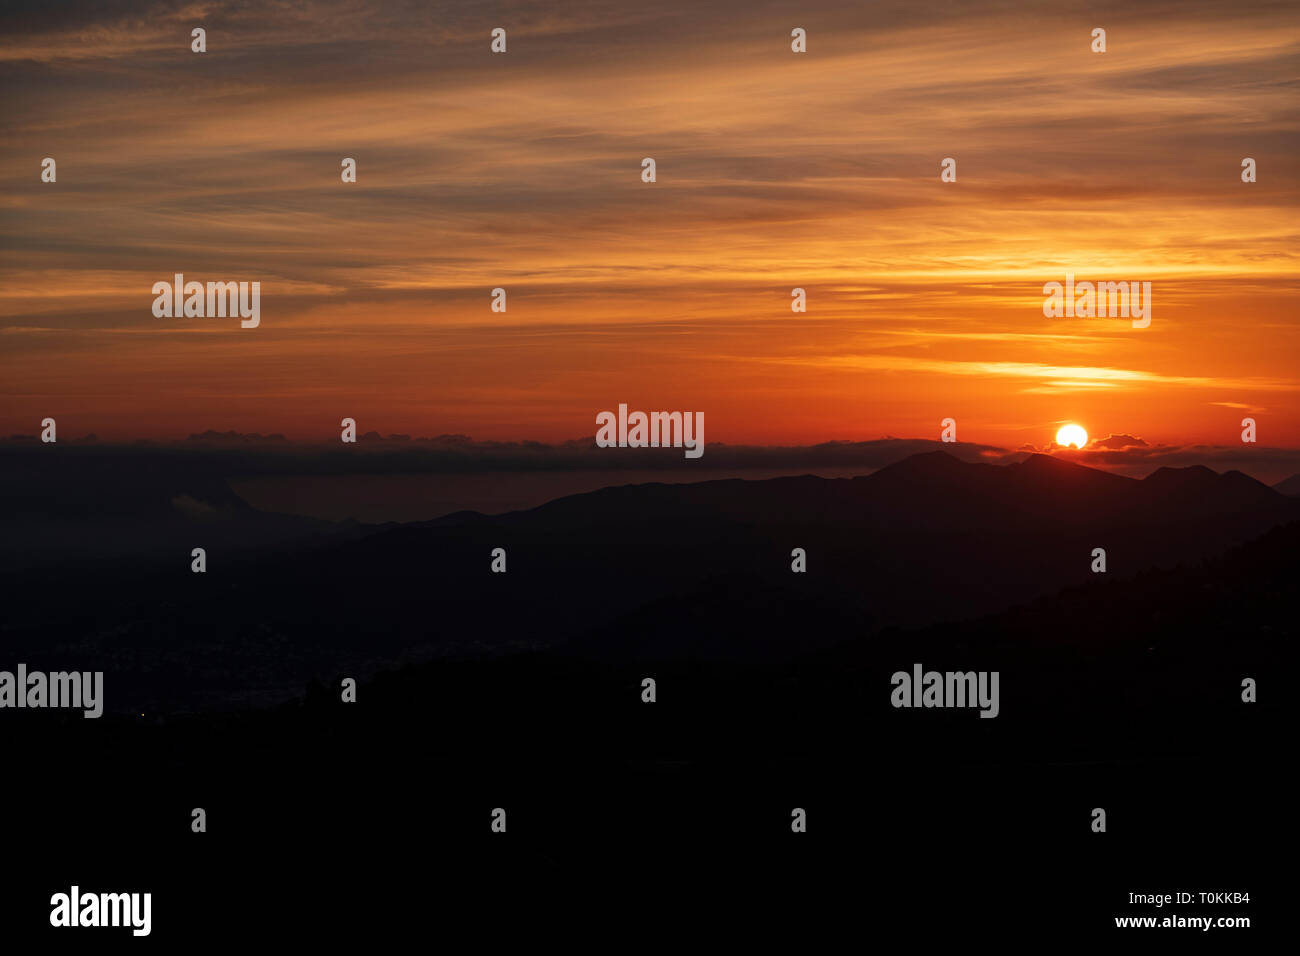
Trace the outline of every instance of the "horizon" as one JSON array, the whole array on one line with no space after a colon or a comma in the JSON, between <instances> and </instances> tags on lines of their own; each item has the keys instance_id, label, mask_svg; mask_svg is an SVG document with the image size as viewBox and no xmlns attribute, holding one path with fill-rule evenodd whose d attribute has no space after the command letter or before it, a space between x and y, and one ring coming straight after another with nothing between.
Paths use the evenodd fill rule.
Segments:
<instances>
[{"instance_id":1,"label":"horizon","mask_svg":"<svg viewBox=\"0 0 1300 956\"><path fill-rule=\"evenodd\" d=\"M942 450L960 461L1007 465L1037 454L1128 477L1142 478L1161 468L1205 467L1218 474L1236 470L1272 487L1300 474L1300 450L1259 445L1186 446L1149 443L1139 437L1111 435L1093 439L1082 449L1054 444L1008 448L982 443L888 436L871 439L832 439L801 445L759 445L710 440L701 459L683 461L673 448L599 448L592 437L579 437L553 443L524 439L479 439L463 434L412 435L359 431L355 445L319 439L298 439L278 433L243 433L211 429L182 436L107 439L94 434L61 436L55 445L131 449L159 447L276 453L312 452L328 455L332 469L346 473L346 456L371 452L450 453L455 458L421 460L417 472L440 473L439 465L455 464L453 471L493 471L526 473L536 471L674 472L676 481L690 481L692 473L710 475L697 480L714 480L718 472L773 471L773 476L861 467L873 471L916 454ZM0 448L24 448L42 445L38 434L0 435ZM412 463L395 461L394 472L410 471ZM373 472L364 456L358 470ZM498 457L516 451L518 457Z\"/></svg>"},{"instance_id":2,"label":"horizon","mask_svg":"<svg viewBox=\"0 0 1300 956\"><path fill-rule=\"evenodd\" d=\"M168 475L167 458L199 463L202 473L221 482L227 490L196 491L181 480L171 483L171 508L198 515L228 507L229 493L256 511L336 522L371 524L421 522L465 511L490 516L531 510L557 500L619 487L664 484L686 487L725 480L756 482L805 476L828 480L866 478L915 458L939 454L962 464L1020 465L1037 457L1142 482L1161 472L1205 469L1215 476L1240 475L1283 497L1300 494L1300 462L1283 450L1271 471L1249 468L1268 458L1242 462L1234 449L1220 449L1217 461L1200 449L1138 448L1153 457L1125 462L1125 451L1021 451L958 443L900 439L830 443L801 449L719 445L699 460L684 460L671 449L598 449L588 438L556 447L534 443L476 442L464 436L441 436L447 439L366 440L355 446L276 440L194 439L126 443L61 441L85 480L94 482L100 474L111 488L122 468L143 467L142 487L156 486L143 476L161 466ZM15 478L53 448L32 439L19 442L0 440L0 450L15 467ZM177 475L195 471L185 464Z\"/></svg>"}]
</instances>

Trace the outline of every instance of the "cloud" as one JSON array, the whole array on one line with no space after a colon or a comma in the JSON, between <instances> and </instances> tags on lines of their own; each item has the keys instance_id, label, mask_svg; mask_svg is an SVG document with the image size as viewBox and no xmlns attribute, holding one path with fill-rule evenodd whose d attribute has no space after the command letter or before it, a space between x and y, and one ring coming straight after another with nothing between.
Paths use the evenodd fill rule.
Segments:
<instances>
[{"instance_id":1,"label":"cloud","mask_svg":"<svg viewBox=\"0 0 1300 956\"><path fill-rule=\"evenodd\" d=\"M1300 389L1300 380L1280 378L1241 376L1224 377L1169 374L1135 369L1087 366L1063 366L1026 362L1002 361L975 361L919 358L908 355L864 354L860 355L831 355L802 358L782 358L773 360L827 367L891 370L981 376L1027 380L1050 379L1049 385L1061 388L1116 388L1147 384L1154 384L1200 388L1208 387L1294 391Z\"/></svg>"},{"instance_id":2,"label":"cloud","mask_svg":"<svg viewBox=\"0 0 1300 956\"><path fill-rule=\"evenodd\" d=\"M616 388L708 411L715 436L757 444L806 443L835 434L929 433L932 405L962 412L963 428L1005 419L1009 400L1032 422L1105 407L1108 430L1148 434L1195 402L1206 441L1225 433L1212 405L1254 410L1295 389L1296 193L1287 174L1297 131L1292 89L1298 21L1288 4L1066 2L1014 10L987 2L830 1L808 22L810 53L791 54L789 10L736 0L572 3L187 0L19 2L0 9L0 81L24 93L7 104L0 173L11 186L1 197L0 379L9 384L0 429L28 433L57 397L79 428L110 436L186 434L214 412L246 433L326 434L340 393L357 420L413 436L428 428L550 438L576 434ZM1121 322L1044 322L1040 287L1070 269L1082 278L1154 279L1154 325L1140 336ZM253 334L211 322L153 319L149 286L177 271L199 280L261 280L263 325ZM1087 53L1089 25L1109 15L1142 40L1141 56ZM1246 188L1236 177L1241 142L1261 161L1261 181ZM488 314L486 289L509 287L509 316ZM487 29L508 26L510 53L489 54ZM788 293L807 288L811 311L792 321ZM58 158L58 185L37 181L41 156ZM938 158L958 158L958 183L939 184ZM208 29L208 54L189 53L189 28ZM641 184L639 161L656 156L660 182ZM358 183L339 182L341 157L358 159ZM1015 445L1025 436L1012 428L979 437ZM1109 413L1123 403L1144 419Z\"/></svg>"},{"instance_id":3,"label":"cloud","mask_svg":"<svg viewBox=\"0 0 1300 956\"><path fill-rule=\"evenodd\" d=\"M1107 438L1094 440L1090 443L1089 448L1106 449L1121 449L1133 447L1148 447L1148 443L1142 439L1131 435L1119 435L1111 434Z\"/></svg>"}]
</instances>

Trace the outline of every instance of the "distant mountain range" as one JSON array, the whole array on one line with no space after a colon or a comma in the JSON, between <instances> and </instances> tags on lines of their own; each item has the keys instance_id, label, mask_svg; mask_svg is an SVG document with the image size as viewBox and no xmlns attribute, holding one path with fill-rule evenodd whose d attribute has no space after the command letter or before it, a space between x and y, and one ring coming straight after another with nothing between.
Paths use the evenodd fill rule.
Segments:
<instances>
[{"instance_id":1,"label":"distant mountain range","mask_svg":"<svg viewBox=\"0 0 1300 956\"><path fill-rule=\"evenodd\" d=\"M1141 481L1038 454L1012 465L971 464L940 451L914 455L862 478L830 479L808 476L752 481L736 479L684 485L646 484L605 489L598 492L563 498L532 510L488 519L473 514L451 515L424 526L467 525L489 520L520 528L578 527L609 522L650 522L701 518L713 521L805 522L817 525L867 525L878 528L951 531L964 529L1027 530L1095 528L1132 522L1140 524L1177 523L1191 517L1226 516L1275 511L1290 514L1291 506L1281 493L1235 470L1220 475L1205 467L1160 468Z\"/></svg>"},{"instance_id":2,"label":"distant mountain range","mask_svg":"<svg viewBox=\"0 0 1300 956\"><path fill-rule=\"evenodd\" d=\"M966 620L1073 587L1208 558L1300 517L1300 502L1235 471L1219 475L1205 468L1162 469L1140 481L1037 454L1015 465L973 464L936 452L917 454L859 479L804 477L622 486L559 499L537 508L494 516L465 512L411 525L345 526L256 512L229 493L221 479L191 464L176 470L98 472L96 481L50 480L29 508L11 496L6 507L46 546L43 564L5 574L12 593L24 595L8 611L2 636L11 653L81 659L117 673L115 701L137 697L162 710L236 707L294 697L312 676L363 675L403 661L497 656L514 651L567 647L601 657L776 662L884 630ZM118 545L108 535L123 535L141 550L131 561L94 559ZM207 573L190 573L192 547L207 549ZM1106 575L1091 572L1096 547L1106 551ZM506 550L506 574L490 571L496 548ZM806 552L807 573L790 570L795 548ZM58 542L40 538L45 520L56 522Z\"/></svg>"},{"instance_id":3,"label":"distant mountain range","mask_svg":"<svg viewBox=\"0 0 1300 956\"><path fill-rule=\"evenodd\" d=\"M1274 485L1273 489L1282 494L1290 496L1300 496L1300 474L1296 474Z\"/></svg>"}]
</instances>

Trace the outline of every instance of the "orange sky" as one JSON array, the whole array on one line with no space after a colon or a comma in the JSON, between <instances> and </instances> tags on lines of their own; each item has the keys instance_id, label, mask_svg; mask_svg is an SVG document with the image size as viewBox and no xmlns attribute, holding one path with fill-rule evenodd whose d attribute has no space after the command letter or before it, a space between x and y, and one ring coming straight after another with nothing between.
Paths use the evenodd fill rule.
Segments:
<instances>
[{"instance_id":1,"label":"orange sky","mask_svg":"<svg viewBox=\"0 0 1300 956\"><path fill-rule=\"evenodd\" d=\"M957 418L959 438L1011 447L1047 444L1062 421L1166 443L1236 444L1244 415L1259 420L1261 444L1300 447L1298 404L1296 70L1300 62L1300 15L1293 4L1029 4L1019 11L974 4L837 4L779 9L737 3L410 5L339 2L252 9L214 2L120 15L80 3L8 21L0 36L6 131L0 146L5 255L0 262L0 432L33 434L48 414L66 435L176 437L210 428L328 438L347 415L364 430L554 441L594 434L594 414L617 406L704 411L709 441L791 444L889 435L936 437L942 417ZM242 330L237 320L154 318L150 286L179 272L188 279L261 281L261 327ZM1044 319L1042 286L1071 272L1081 279L1151 281L1155 314L1148 330L1123 319ZM189 53L190 28L206 27L209 53ZM508 29L509 53L488 52L492 27ZM791 27L808 29L808 54L789 52ZM508 313L489 312L489 289L508 289ZM58 183L38 181L43 156L58 160ZM790 313L793 286L808 290L809 313ZM343 156L357 158L358 183L339 182ZM1094 26L1108 29L1108 53L1089 52ZM957 158L958 182L940 183L939 161ZM1239 181L1244 156L1258 160L1258 183ZM657 159L658 183L640 182L643 156Z\"/></svg>"}]
</instances>

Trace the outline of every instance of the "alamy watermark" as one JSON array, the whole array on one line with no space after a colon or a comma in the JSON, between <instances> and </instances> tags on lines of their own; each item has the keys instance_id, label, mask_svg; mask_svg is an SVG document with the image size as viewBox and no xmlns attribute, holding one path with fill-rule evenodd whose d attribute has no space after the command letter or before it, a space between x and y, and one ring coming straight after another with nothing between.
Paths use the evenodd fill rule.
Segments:
<instances>
[{"instance_id":1,"label":"alamy watermark","mask_svg":"<svg viewBox=\"0 0 1300 956\"><path fill-rule=\"evenodd\" d=\"M151 931L151 893L81 893L79 886L73 884L69 893L57 893L51 896L50 925L56 927L131 927L134 937L148 936Z\"/></svg>"},{"instance_id":2,"label":"alamy watermark","mask_svg":"<svg viewBox=\"0 0 1300 956\"><path fill-rule=\"evenodd\" d=\"M922 665L916 662L911 673L904 671L895 672L891 678L891 703L896 708L944 707L951 708L980 707L980 718L996 718L999 712L999 671L982 671L952 672L923 671Z\"/></svg>"},{"instance_id":3,"label":"alamy watermark","mask_svg":"<svg viewBox=\"0 0 1300 956\"><path fill-rule=\"evenodd\" d=\"M174 284L162 280L153 284L151 292L157 296L152 307L154 317L241 317L241 328L257 328L260 322L260 281L214 282L201 283L196 281L185 282L183 274L174 274Z\"/></svg>"},{"instance_id":4,"label":"alamy watermark","mask_svg":"<svg viewBox=\"0 0 1300 956\"><path fill-rule=\"evenodd\" d=\"M1061 282L1049 281L1043 285L1043 315L1048 318L1132 318L1132 328L1148 328L1152 317L1151 281L1122 281L1076 282L1072 272L1067 272L1064 287Z\"/></svg>"},{"instance_id":5,"label":"alamy watermark","mask_svg":"<svg viewBox=\"0 0 1300 956\"><path fill-rule=\"evenodd\" d=\"M103 672L53 672L48 674L38 671L28 672L26 665L19 662L15 672L0 671L0 708L70 708L83 709L85 718L99 718L103 711Z\"/></svg>"},{"instance_id":6,"label":"alamy watermark","mask_svg":"<svg viewBox=\"0 0 1300 956\"><path fill-rule=\"evenodd\" d=\"M601 448L612 447L674 447L685 448L685 458L695 459L702 456L704 449L704 417L702 412L628 412L626 404L619 404L617 416L611 411L600 411L596 417L596 445Z\"/></svg>"}]
</instances>

